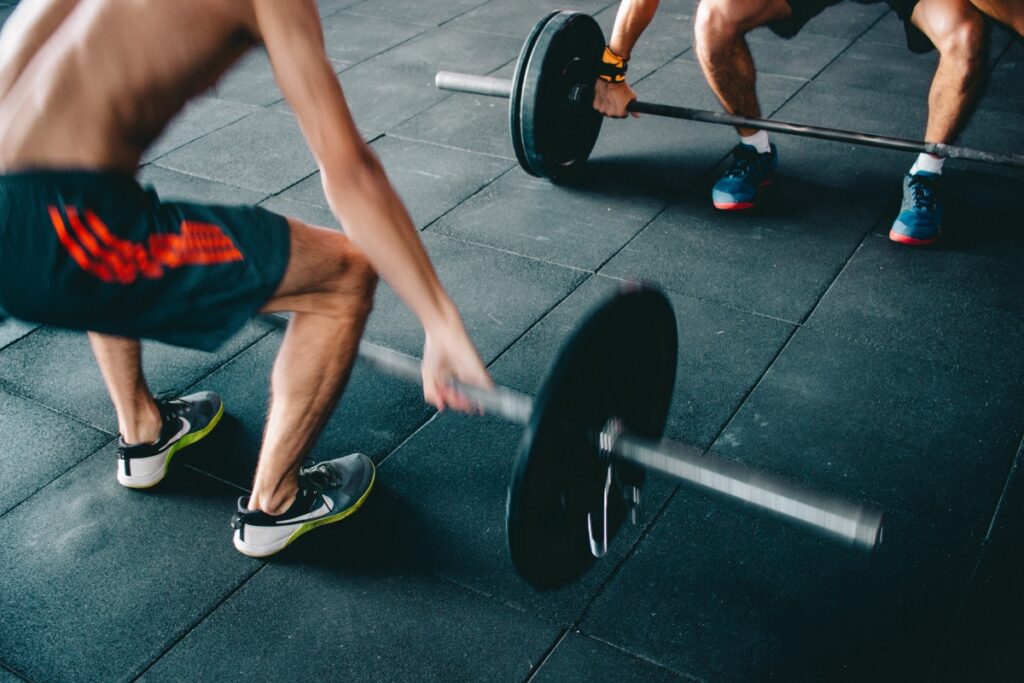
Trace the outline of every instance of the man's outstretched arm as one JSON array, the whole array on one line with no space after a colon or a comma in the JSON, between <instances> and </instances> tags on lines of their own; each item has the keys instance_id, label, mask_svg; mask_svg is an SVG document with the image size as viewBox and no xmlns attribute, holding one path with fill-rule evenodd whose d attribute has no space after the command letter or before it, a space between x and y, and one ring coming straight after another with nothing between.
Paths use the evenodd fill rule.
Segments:
<instances>
[{"instance_id":1,"label":"man's outstretched arm","mask_svg":"<svg viewBox=\"0 0 1024 683\"><path fill-rule=\"evenodd\" d=\"M659 5L659 0L623 0L618 10L612 35L607 46L613 53L624 60L628 60L637 41L652 20ZM615 84L598 78L595 87L594 108L608 116L620 118L627 116L626 106L636 98L636 94L625 80Z\"/></svg>"},{"instance_id":2,"label":"man's outstretched arm","mask_svg":"<svg viewBox=\"0 0 1024 683\"><path fill-rule=\"evenodd\" d=\"M257 22L279 86L298 119L299 125L318 163L327 200L351 240L364 252L374 267L418 317L425 329L424 378L427 399L435 403L458 402L443 386L453 377L472 384L490 386L490 379L463 328L461 318L438 279L413 223L374 153L363 140L353 120L334 70L325 52L318 11L313 1L285 2L278 0L255 0Z\"/></svg>"}]
</instances>

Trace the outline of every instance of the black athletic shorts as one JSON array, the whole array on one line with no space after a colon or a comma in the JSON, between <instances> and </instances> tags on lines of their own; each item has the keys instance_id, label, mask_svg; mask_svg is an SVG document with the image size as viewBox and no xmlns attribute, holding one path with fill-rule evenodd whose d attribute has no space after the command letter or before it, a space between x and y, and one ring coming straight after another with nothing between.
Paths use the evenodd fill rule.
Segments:
<instances>
[{"instance_id":1,"label":"black athletic shorts","mask_svg":"<svg viewBox=\"0 0 1024 683\"><path fill-rule=\"evenodd\" d=\"M214 350L238 331L275 292L289 261L290 235L286 219L259 207L212 206L161 201L154 190L142 187L130 175L114 172L44 170L0 175L0 311L29 322L135 338L145 338L203 350Z\"/></svg>"},{"instance_id":2,"label":"black athletic shorts","mask_svg":"<svg viewBox=\"0 0 1024 683\"><path fill-rule=\"evenodd\" d=\"M829 7L838 4L843 0L787 0L792 12L790 17L782 21L769 23L769 28L778 35L785 38L792 38L801 30L806 23ZM918 0L884 0L903 22L906 35L907 45L912 52L919 53L931 51L934 47L929 39L918 29L912 23L910 17ZM874 4L883 0L856 0L863 4Z\"/></svg>"}]
</instances>

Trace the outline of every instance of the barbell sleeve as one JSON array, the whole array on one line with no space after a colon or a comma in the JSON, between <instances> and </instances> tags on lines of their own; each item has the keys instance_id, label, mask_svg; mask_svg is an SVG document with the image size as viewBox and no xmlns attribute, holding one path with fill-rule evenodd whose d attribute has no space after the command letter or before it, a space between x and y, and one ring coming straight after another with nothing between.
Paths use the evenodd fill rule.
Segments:
<instances>
[{"instance_id":1,"label":"barbell sleeve","mask_svg":"<svg viewBox=\"0 0 1024 683\"><path fill-rule=\"evenodd\" d=\"M793 135L917 153L928 153L936 156L1024 168L1024 155L1009 154L985 151L967 147L851 131L769 119L742 116L720 112L645 102L636 100L627 107L630 112L723 125L753 128ZM512 80L442 71L436 75L435 82L438 89L488 96L510 98L513 86ZM588 106L594 94L591 85L581 84L571 89L570 101L579 106Z\"/></svg>"},{"instance_id":2,"label":"barbell sleeve","mask_svg":"<svg viewBox=\"0 0 1024 683\"><path fill-rule=\"evenodd\" d=\"M654 442L626 432L616 434L610 446L613 456L694 484L804 523L867 549L875 547L881 540L882 517L880 513L839 500L820 496L688 445L666 440ZM468 398L486 414L492 414L522 425L528 425L533 408L533 399L529 396L501 386L486 390L454 381L453 387ZM365 341L360 344L359 357L382 372L422 385L421 362L412 357Z\"/></svg>"},{"instance_id":3,"label":"barbell sleeve","mask_svg":"<svg viewBox=\"0 0 1024 683\"><path fill-rule=\"evenodd\" d=\"M648 469L680 479L804 523L866 549L872 549L882 541L882 514L876 511L812 493L794 485L758 472L695 447L667 440L655 442L624 432L615 439L612 449L615 456Z\"/></svg>"},{"instance_id":4,"label":"barbell sleeve","mask_svg":"<svg viewBox=\"0 0 1024 683\"><path fill-rule=\"evenodd\" d=\"M513 82L508 79L443 71L436 74L435 84L438 89L496 97L511 98Z\"/></svg>"}]
</instances>

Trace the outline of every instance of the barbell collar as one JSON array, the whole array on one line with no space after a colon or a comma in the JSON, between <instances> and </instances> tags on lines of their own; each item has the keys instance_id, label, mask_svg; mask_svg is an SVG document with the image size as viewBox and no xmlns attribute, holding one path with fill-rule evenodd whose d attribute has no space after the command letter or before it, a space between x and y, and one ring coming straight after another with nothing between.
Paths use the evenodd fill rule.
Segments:
<instances>
[{"instance_id":1,"label":"barbell collar","mask_svg":"<svg viewBox=\"0 0 1024 683\"><path fill-rule=\"evenodd\" d=\"M936 156L1024 168L1024 155L997 153L967 147L851 131L726 113L639 101L634 101L627 107L630 112L730 126L752 128L792 135L911 152L932 154ZM510 98L514 82L507 79L442 71L436 75L435 82L438 89L488 96ZM586 84L579 84L570 89L570 101L580 106L588 106L594 89Z\"/></svg>"},{"instance_id":2,"label":"barbell collar","mask_svg":"<svg viewBox=\"0 0 1024 683\"><path fill-rule=\"evenodd\" d=\"M839 500L817 495L691 446L667 440L653 442L617 428L614 432L606 427L606 431L594 436L596 448L618 458L751 504L755 506L801 522L863 548L872 549L881 542L882 518L881 513ZM533 398L502 386L484 389L454 381L452 386L487 414L491 414L521 425L528 425L533 409ZM363 341L359 348L359 356L370 365L387 374L422 385L421 362L411 356Z\"/></svg>"},{"instance_id":3,"label":"barbell collar","mask_svg":"<svg viewBox=\"0 0 1024 683\"><path fill-rule=\"evenodd\" d=\"M692 446L666 440L654 442L623 431L615 440L613 447L615 456L648 469L696 484L703 488L717 492L811 526L869 551L882 542L882 516L879 512L843 501L818 495Z\"/></svg>"}]
</instances>

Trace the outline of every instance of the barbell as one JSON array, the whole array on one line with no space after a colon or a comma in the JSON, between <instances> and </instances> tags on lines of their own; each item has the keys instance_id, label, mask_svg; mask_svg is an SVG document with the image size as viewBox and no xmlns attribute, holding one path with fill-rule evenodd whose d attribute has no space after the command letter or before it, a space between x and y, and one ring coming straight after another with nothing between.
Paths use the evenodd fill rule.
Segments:
<instances>
[{"instance_id":1,"label":"barbell","mask_svg":"<svg viewBox=\"0 0 1024 683\"><path fill-rule=\"evenodd\" d=\"M512 80L442 71L436 75L435 84L440 89L510 99L509 126L513 148L521 167L532 175L562 182L570 181L578 175L596 144L604 116L592 108L593 88L606 42L600 27L594 18L581 12L557 11L548 15L535 25L522 46ZM739 126L795 135L995 164L1024 167L1024 156L978 150L966 147L879 135L639 101L634 101L627 107L630 112L733 126Z\"/></svg>"},{"instance_id":2,"label":"barbell","mask_svg":"<svg viewBox=\"0 0 1024 683\"><path fill-rule=\"evenodd\" d=\"M502 386L487 390L455 382L452 386L485 413L526 426L514 463L507 499L507 543L514 569L526 580L540 587L560 586L575 580L608 551L608 545L628 515L635 523L645 471L655 471L798 522L861 549L873 549L882 540L882 514L876 510L815 493L690 445L662 439L675 381L678 346L675 312L665 295L651 286L628 284L595 307L568 337L534 399ZM358 356L377 369L411 382L422 383L419 360L363 341Z\"/></svg>"}]
</instances>

